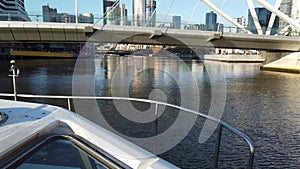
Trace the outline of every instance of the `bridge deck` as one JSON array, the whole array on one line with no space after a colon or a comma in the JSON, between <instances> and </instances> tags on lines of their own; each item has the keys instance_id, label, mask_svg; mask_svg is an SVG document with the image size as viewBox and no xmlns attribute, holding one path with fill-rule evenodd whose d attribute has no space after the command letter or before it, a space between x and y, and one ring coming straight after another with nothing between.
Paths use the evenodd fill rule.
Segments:
<instances>
[{"instance_id":1,"label":"bridge deck","mask_svg":"<svg viewBox=\"0 0 300 169\"><path fill-rule=\"evenodd\" d=\"M183 30L163 28L143 27L108 25L103 26L99 25L83 24L31 22L14 22L0 21L0 42L71 42L82 42L91 41L103 43L122 43L139 44L162 45L178 46L199 47L213 47L226 48L251 49L273 51L300 51L300 37L272 36L248 34L224 33L221 35L217 32L201 31Z\"/></svg>"}]
</instances>

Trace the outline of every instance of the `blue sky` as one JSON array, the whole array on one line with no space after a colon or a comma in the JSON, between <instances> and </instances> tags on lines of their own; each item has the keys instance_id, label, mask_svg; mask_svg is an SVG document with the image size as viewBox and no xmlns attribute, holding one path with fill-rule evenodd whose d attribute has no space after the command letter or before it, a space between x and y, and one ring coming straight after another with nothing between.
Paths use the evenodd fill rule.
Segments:
<instances>
[{"instance_id":1,"label":"blue sky","mask_svg":"<svg viewBox=\"0 0 300 169\"><path fill-rule=\"evenodd\" d=\"M74 13L75 0L25 0L26 9L29 14L42 14L42 5L50 4L48 5L53 8L57 8L58 12ZM231 16L233 18L241 16L245 16L247 19L247 10L248 8L247 1L245 0L211 0L214 4ZM170 11L170 15L181 15L184 21L188 21L190 20L192 12L196 5L197 0L175 0L172 8ZM102 10L103 0L78 0L79 6L79 13L90 12L97 16L101 16ZM200 1L192 19L191 19L193 23L204 23L205 13L212 10ZM159 5L157 9L157 14L166 14L172 2L172 0L156 0ZM129 11L129 16L132 12L132 0L121 0L122 3L126 4L127 8ZM225 23L227 22L218 15L218 22ZM267 0L274 5L275 0ZM255 6L258 6L255 2ZM224 5L222 3L225 1Z\"/></svg>"}]
</instances>

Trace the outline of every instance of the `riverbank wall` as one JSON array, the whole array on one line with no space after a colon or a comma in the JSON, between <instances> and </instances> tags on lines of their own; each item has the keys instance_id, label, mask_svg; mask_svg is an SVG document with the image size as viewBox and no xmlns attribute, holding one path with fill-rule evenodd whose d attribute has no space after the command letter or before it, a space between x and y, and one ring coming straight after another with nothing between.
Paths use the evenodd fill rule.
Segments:
<instances>
[{"instance_id":1,"label":"riverbank wall","mask_svg":"<svg viewBox=\"0 0 300 169\"><path fill-rule=\"evenodd\" d=\"M225 62L264 62L265 60L265 58L261 55L249 55L229 54L225 55L215 54L207 54L205 55L204 56L204 60L209 60Z\"/></svg>"}]
</instances>

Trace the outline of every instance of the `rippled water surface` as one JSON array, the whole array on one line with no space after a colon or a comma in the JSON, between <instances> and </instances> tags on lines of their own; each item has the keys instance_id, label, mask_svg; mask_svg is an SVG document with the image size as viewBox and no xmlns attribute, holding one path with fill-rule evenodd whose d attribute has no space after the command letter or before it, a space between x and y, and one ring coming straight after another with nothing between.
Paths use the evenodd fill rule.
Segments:
<instances>
[{"instance_id":1,"label":"rippled water surface","mask_svg":"<svg viewBox=\"0 0 300 169\"><path fill-rule=\"evenodd\" d=\"M201 62L194 60L184 60L172 58L144 57L109 57L81 61L71 60L17 60L16 62L21 71L18 81L18 93L38 94L69 95L74 94L104 96L127 96L141 98L149 98L165 101L169 103L192 108L207 114L216 107L223 110L222 119L245 133L253 139L256 149L255 155L254 168L299 168L300 164L300 75L292 74L260 71L260 64L254 63L239 63ZM174 135L164 140L172 142L180 132L186 132L187 136L182 139L177 146L160 154L161 157L182 168L211 168L215 149L216 132L205 142L201 144L198 141L205 120L200 118L196 119L191 118L175 130ZM113 102L103 101L98 101L97 105L100 109L102 116L115 133L131 138L147 138L162 134L172 126L180 116L180 112L174 109L166 108L157 121L151 121L143 123L132 122L123 116ZM248 152L243 141L224 130L220 159L220 168L246 168ZM7 93L12 91L11 80L8 76L8 62L1 61L0 73L1 93ZM89 107L89 103L77 100L81 108L77 108L80 113L96 122L99 117L99 110ZM130 103L137 111L145 111L151 107L147 104ZM43 101L62 106L66 106L66 100L32 100L36 101ZM148 147L150 143L137 141L136 143L154 153L158 151L153 147ZM192 123L190 131L183 131L182 128L189 126L188 123ZM155 142L156 146L164 144ZM192 103L198 100L199 105Z\"/></svg>"}]
</instances>

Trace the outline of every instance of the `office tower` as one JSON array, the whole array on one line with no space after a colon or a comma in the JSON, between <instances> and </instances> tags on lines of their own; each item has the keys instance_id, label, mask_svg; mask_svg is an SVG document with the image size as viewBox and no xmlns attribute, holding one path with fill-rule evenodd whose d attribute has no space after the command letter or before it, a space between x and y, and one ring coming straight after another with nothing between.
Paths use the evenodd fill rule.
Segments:
<instances>
[{"instance_id":1,"label":"office tower","mask_svg":"<svg viewBox=\"0 0 300 169\"><path fill-rule=\"evenodd\" d=\"M300 23L300 0L293 0L293 3L291 13L291 18L295 19L299 25Z\"/></svg>"},{"instance_id":2,"label":"office tower","mask_svg":"<svg viewBox=\"0 0 300 169\"><path fill-rule=\"evenodd\" d=\"M30 20L26 11L25 12L24 0L1 0L0 3L0 20L3 21L30 21Z\"/></svg>"},{"instance_id":3,"label":"office tower","mask_svg":"<svg viewBox=\"0 0 300 169\"><path fill-rule=\"evenodd\" d=\"M292 5L292 0L282 0L281 4L279 10L280 8L280 12L281 11L288 16L291 17L292 7L293 3ZM288 24L288 23L281 19L279 21L279 29L281 29L285 28Z\"/></svg>"},{"instance_id":4,"label":"office tower","mask_svg":"<svg viewBox=\"0 0 300 169\"><path fill-rule=\"evenodd\" d=\"M112 10L114 6L117 11L119 7L118 6L120 5L117 5L119 1L120 0L103 0L103 14L104 18L103 23L105 26L107 23L107 17L109 16L107 16L111 11L109 10ZM116 13L116 11L112 11L112 13ZM113 14L111 15L115 17L115 15ZM112 20L115 18L111 18Z\"/></svg>"},{"instance_id":5,"label":"office tower","mask_svg":"<svg viewBox=\"0 0 300 169\"><path fill-rule=\"evenodd\" d=\"M181 29L181 16L173 16L172 19L173 28L177 29Z\"/></svg>"},{"instance_id":6,"label":"office tower","mask_svg":"<svg viewBox=\"0 0 300 169\"><path fill-rule=\"evenodd\" d=\"M294 19L300 24L300 0L282 0L281 4L279 9L285 14L290 17ZM284 28L289 25L288 23L281 19L280 18L279 24L279 28L280 30Z\"/></svg>"},{"instance_id":7,"label":"office tower","mask_svg":"<svg viewBox=\"0 0 300 169\"><path fill-rule=\"evenodd\" d=\"M42 6L43 18L43 22L56 22L58 21L57 14L57 9L55 8L51 8L50 9L49 4Z\"/></svg>"},{"instance_id":8,"label":"office tower","mask_svg":"<svg viewBox=\"0 0 300 169\"><path fill-rule=\"evenodd\" d=\"M246 18L243 16L233 19L238 23L243 26L246 26Z\"/></svg>"},{"instance_id":9,"label":"office tower","mask_svg":"<svg viewBox=\"0 0 300 169\"><path fill-rule=\"evenodd\" d=\"M115 7L111 6L106 8L107 9L106 20L107 23L105 24L110 25L120 25L120 9L119 7Z\"/></svg>"},{"instance_id":10,"label":"office tower","mask_svg":"<svg viewBox=\"0 0 300 169\"><path fill-rule=\"evenodd\" d=\"M145 24L146 17L145 16L146 8L145 10L146 5L144 4L146 4L146 0L133 0L133 26L144 26Z\"/></svg>"},{"instance_id":11,"label":"office tower","mask_svg":"<svg viewBox=\"0 0 300 169\"><path fill-rule=\"evenodd\" d=\"M265 34L268 27L268 26L270 19L272 13L265 8L255 8L256 14L257 14L258 20L260 24L263 34ZM255 26L254 21L250 12L250 10L248 10L248 30L255 34L259 33L258 32ZM272 28L271 31L271 35L273 35L277 33L279 25L279 19L280 18L276 17Z\"/></svg>"},{"instance_id":12,"label":"office tower","mask_svg":"<svg viewBox=\"0 0 300 169\"><path fill-rule=\"evenodd\" d=\"M206 30L209 31L217 31L217 14L212 11L208 13L206 13Z\"/></svg>"},{"instance_id":13,"label":"office tower","mask_svg":"<svg viewBox=\"0 0 300 169\"><path fill-rule=\"evenodd\" d=\"M46 22L50 22L67 23L75 23L76 20L75 15L71 15L66 13L58 13L56 8L50 8L48 4L43 6L42 7L43 17L43 21ZM84 14L79 14L79 15L78 19L79 23L94 23L94 15L90 13L82 13Z\"/></svg>"},{"instance_id":14,"label":"office tower","mask_svg":"<svg viewBox=\"0 0 300 169\"><path fill-rule=\"evenodd\" d=\"M75 20L75 15L70 15L66 13L58 13L57 16L57 22L60 23L75 23L76 19Z\"/></svg>"},{"instance_id":15,"label":"office tower","mask_svg":"<svg viewBox=\"0 0 300 169\"><path fill-rule=\"evenodd\" d=\"M70 15L66 13L58 13L56 8L50 8L48 4L43 6L42 7L43 17L43 21L46 22L50 22L67 23L75 23L75 15Z\"/></svg>"},{"instance_id":16,"label":"office tower","mask_svg":"<svg viewBox=\"0 0 300 169\"><path fill-rule=\"evenodd\" d=\"M240 16L242 17L234 18L234 22L235 21L239 24L245 27L246 27L246 18L244 16ZM242 29L238 28L239 27L234 27L234 31L232 32L238 33L242 33L243 32Z\"/></svg>"},{"instance_id":17,"label":"office tower","mask_svg":"<svg viewBox=\"0 0 300 169\"><path fill-rule=\"evenodd\" d=\"M79 19L79 23L88 23L93 24L94 22L94 15L91 13L82 13L84 14L79 14L78 21Z\"/></svg>"},{"instance_id":18,"label":"office tower","mask_svg":"<svg viewBox=\"0 0 300 169\"><path fill-rule=\"evenodd\" d=\"M146 3L146 26L151 27L155 27L156 21L156 1L154 0L147 0Z\"/></svg>"},{"instance_id":19,"label":"office tower","mask_svg":"<svg viewBox=\"0 0 300 169\"><path fill-rule=\"evenodd\" d=\"M120 25L128 25L128 15L127 10L125 4L122 4L120 7Z\"/></svg>"}]
</instances>

